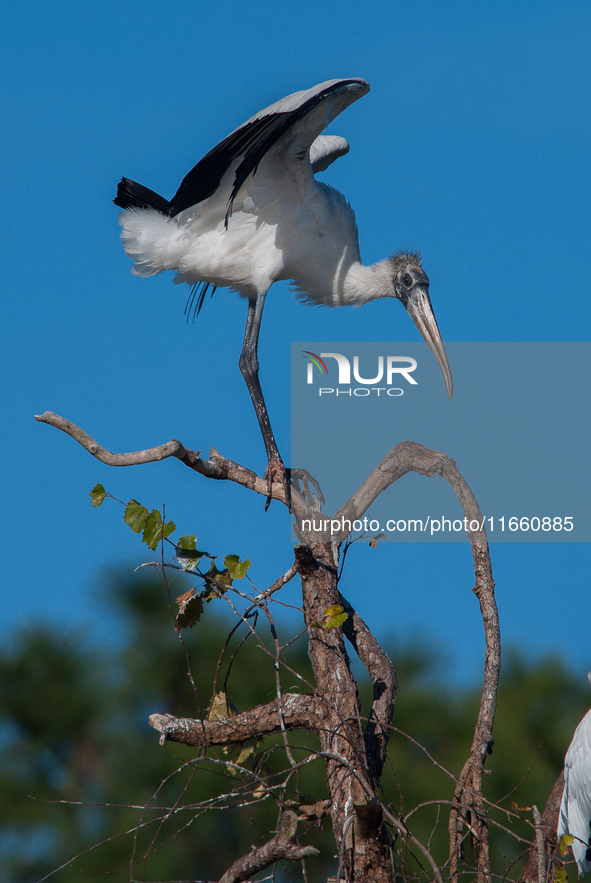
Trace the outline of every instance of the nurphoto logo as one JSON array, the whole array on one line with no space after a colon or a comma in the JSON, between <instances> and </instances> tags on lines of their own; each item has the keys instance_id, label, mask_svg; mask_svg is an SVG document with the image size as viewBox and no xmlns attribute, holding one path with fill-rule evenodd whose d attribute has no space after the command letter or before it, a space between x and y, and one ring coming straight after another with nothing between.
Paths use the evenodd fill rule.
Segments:
<instances>
[{"instance_id":1,"label":"nurphoto logo","mask_svg":"<svg viewBox=\"0 0 591 883\"><path fill-rule=\"evenodd\" d=\"M338 386L350 387L346 389L319 387L318 392L319 396L328 395L352 395L364 397L375 394L379 397L382 392L391 397L398 397L404 395L404 389L393 385L395 381L405 380L411 385L417 385L417 381L411 376L417 367L417 361L413 358L405 356L379 356L377 360L377 374L369 378L360 376L359 356L353 356L353 378L361 387L351 388L351 365L349 358L337 352L315 354L309 351L304 351L307 362L307 385L314 385L315 367L322 378L330 373L325 359L335 359L338 368L337 381ZM377 386L384 381L386 386ZM333 373L335 367L330 365Z\"/></svg>"}]
</instances>

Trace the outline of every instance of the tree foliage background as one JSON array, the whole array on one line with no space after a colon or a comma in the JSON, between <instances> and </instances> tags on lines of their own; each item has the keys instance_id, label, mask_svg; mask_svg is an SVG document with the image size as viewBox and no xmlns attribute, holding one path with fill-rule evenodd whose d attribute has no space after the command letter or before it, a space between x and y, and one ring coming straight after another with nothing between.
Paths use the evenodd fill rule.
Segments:
<instances>
[{"instance_id":1,"label":"tree foliage background","mask_svg":"<svg viewBox=\"0 0 591 883\"><path fill-rule=\"evenodd\" d=\"M188 677L186 653L175 631L163 577L106 573L104 595L128 623L124 646L89 646L83 632L51 630L41 625L21 631L0 653L0 792L0 882L34 883L59 868L53 879L63 883L106 872L110 879L217 880L227 868L229 846L236 856L265 841L277 818L274 801L262 798L243 807L238 779L227 771L224 751L209 749L213 764L201 761L196 775L196 751L174 743L161 746L146 717L156 710L194 718L207 714L219 653L234 624L212 604L196 627L183 633L195 688ZM442 683L438 650L416 640L411 644L386 646L398 674L399 689L383 787L393 808L403 815L414 832L444 861L447 849L447 807L438 803L452 797L454 782L447 773L457 774L469 750L480 689ZM544 803L561 768L574 727L589 705L588 691L556 657L530 661L515 648L505 654L495 728L495 745L489 761L484 796L508 810ZM273 665L242 627L233 635L218 674L218 691L224 686L241 712L276 695ZM327 797L322 765L317 762L301 771L289 796L301 804ZM306 841L320 848L324 865L314 865L317 873L334 873L329 821L312 823ZM492 837L493 867L506 868L521 850L512 836L496 831ZM492 814L508 830L531 840L530 811ZM311 679L305 636L292 645L288 664L305 678ZM263 770L272 773L280 737L269 737L255 749ZM372 701L359 669L362 708ZM312 738L300 731L291 742L307 748ZM297 688L297 679L288 672L282 676L284 688ZM257 631L271 645L268 626L262 621ZM187 587L172 583L173 597ZM224 790L235 794L231 799L217 800ZM294 879L301 879L299 868L288 868ZM295 635L299 630L291 616L288 625Z\"/></svg>"}]
</instances>

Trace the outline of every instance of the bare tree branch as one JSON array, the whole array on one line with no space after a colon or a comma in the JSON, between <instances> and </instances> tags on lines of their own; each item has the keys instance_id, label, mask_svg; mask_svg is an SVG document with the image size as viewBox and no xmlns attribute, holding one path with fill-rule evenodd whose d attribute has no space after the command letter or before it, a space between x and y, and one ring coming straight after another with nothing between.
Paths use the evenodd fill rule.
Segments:
<instances>
[{"instance_id":1,"label":"bare tree branch","mask_svg":"<svg viewBox=\"0 0 591 883\"><path fill-rule=\"evenodd\" d=\"M140 451L125 453L114 453L105 449L80 427L50 410L41 415L35 415L35 420L52 426L68 434L96 458L107 465L117 467L124 467L162 460L172 456L177 458L184 462L189 459L200 460L198 453L186 450L180 442L174 439L162 445ZM214 467L209 467L206 461L200 461L204 466L197 466L195 462L186 464L199 471L210 472L209 477L218 478Z\"/></svg>"},{"instance_id":2,"label":"bare tree branch","mask_svg":"<svg viewBox=\"0 0 591 883\"><path fill-rule=\"evenodd\" d=\"M457 468L456 462L443 453L431 450L415 442L405 441L393 448L352 496L337 512L332 520L325 520L317 531L318 518L310 520L312 529L304 531L298 508L294 506L296 517L296 533L312 547L316 548L323 542L335 550L350 532L352 523L360 519L377 497L390 485L409 472L415 472L430 477L440 474L451 485L464 511L468 538L471 544L476 580L474 591L479 601L486 639L486 653L484 677L480 708L474 735L471 753L460 775L454 796L457 806L450 814L450 866L452 883L456 883L458 858L462 839L462 831L470 813L470 825L478 844L478 868L477 883L483 883L490 880L490 866L485 804L482 798L482 777L486 756L491 751L493 726L500 669L500 628L484 519L479 506L469 486ZM330 523L330 535L325 529Z\"/></svg>"},{"instance_id":3,"label":"bare tree branch","mask_svg":"<svg viewBox=\"0 0 591 883\"><path fill-rule=\"evenodd\" d=\"M330 809L331 801L330 799L325 799L319 801L314 804L306 805L299 805L298 810L300 819L313 820L318 820L324 818Z\"/></svg>"},{"instance_id":4,"label":"bare tree branch","mask_svg":"<svg viewBox=\"0 0 591 883\"><path fill-rule=\"evenodd\" d=\"M440 474L451 485L464 511L468 538L471 544L476 581L473 591L479 600L486 641L485 669L480 708L474 735L471 753L459 777L454 796L457 806L450 814L450 866L452 883L457 882L457 867L463 829L471 813L470 825L478 844L478 868L477 883L483 883L490 880L490 865L486 811L482 795L482 778L485 760L493 744L492 735L501 659L500 628L484 518L474 495L452 459L443 453L431 450L415 442L405 441L393 448L352 496L336 513L333 520L338 523L336 531L316 531L312 518L312 531L304 531L296 506L296 532L308 543L314 542L318 546L318 537L335 549L351 531L351 524L362 517L369 507L384 490L408 472L414 472L430 477Z\"/></svg>"},{"instance_id":5,"label":"bare tree branch","mask_svg":"<svg viewBox=\"0 0 591 883\"><path fill-rule=\"evenodd\" d=\"M349 616L343 626L343 632L354 648L358 655L373 683L373 699L372 706L365 729L364 737L369 771L376 785L379 783L386 757L397 687L396 674L390 660L363 620L348 601L339 593L340 602Z\"/></svg>"},{"instance_id":6,"label":"bare tree branch","mask_svg":"<svg viewBox=\"0 0 591 883\"><path fill-rule=\"evenodd\" d=\"M478 862L477 883L490 882L490 865L488 831L485 806L482 796L482 779L486 757L492 750L492 734L496 705L501 662L501 642L499 616L494 593L494 583L484 520L479 506L470 488L452 460L446 457L441 466L441 474L452 486L463 508L468 526L468 537L471 543L476 582L473 592L478 598L484 627L486 644L485 667L480 707L470 755L459 777L454 796L459 808L451 811L449 824L450 840L450 868L452 883L457 880L457 868L463 825L470 812L472 829L476 832L478 850Z\"/></svg>"},{"instance_id":7,"label":"bare tree branch","mask_svg":"<svg viewBox=\"0 0 591 883\"><path fill-rule=\"evenodd\" d=\"M171 457L177 458L187 466L208 478L233 481L266 497L269 496L267 480L237 463L223 457L211 446L209 460L201 459L199 451L195 452L184 447L180 441L174 439L161 445L140 451L124 453L113 453L104 448L82 429L70 421L50 411L46 411L41 415L35 415L35 419L39 422L48 424L63 431L74 439L96 458L107 465L117 467L137 465L158 461ZM274 482L272 488L272 497L286 504L284 487L280 482Z\"/></svg>"},{"instance_id":8,"label":"bare tree branch","mask_svg":"<svg viewBox=\"0 0 591 883\"><path fill-rule=\"evenodd\" d=\"M443 879L440 871L436 863L427 847L413 835L410 832L404 824L391 812L384 808L384 814L388 819L399 831L404 837L421 851L431 866L437 883L443 883Z\"/></svg>"},{"instance_id":9,"label":"bare tree branch","mask_svg":"<svg viewBox=\"0 0 591 883\"><path fill-rule=\"evenodd\" d=\"M482 795L482 776L486 755L490 752L500 663L500 633L486 532L480 508L454 461L444 454L406 440L392 449L353 495L336 513L337 530L317 528L303 530L302 519L320 514L315 507L321 498L292 486L291 500L296 519L295 529L303 543L295 549L296 565L302 581L304 617L309 634L309 653L317 683L315 695L288 694L278 699L223 721L190 720L156 713L150 717L150 724L161 733L161 742L169 740L197 746L226 745L289 729L302 728L318 732L326 762L333 828L346 875L386 883L394 879L382 822L382 808L373 799L385 758L397 684L393 667L361 618L337 591L339 546L350 532L352 522L359 520L378 496L394 482L410 471L431 477L439 474L450 483L464 509L468 538L471 543L476 581L473 591L479 600L486 638L486 657L482 698L470 756L458 778L450 820L450 868L452 883L457 883L459 851L466 827L478 843L478 883L490 883L487 815ZM208 461L176 440L142 451L118 454L107 451L79 427L50 411L35 418L67 433L99 460L111 466L137 465L173 457L210 479L231 480L266 497L270 494L266 479L211 450ZM267 844L235 863L222 879L224 883L249 879L257 871L282 858L301 858L306 854L294 843L295 827L287 816L287 828ZM352 643L374 683L374 699L368 723L363 733L357 694L343 640L343 632ZM340 601L350 614L343 628L323 629L319 626L327 609ZM427 855L437 879L442 878L428 851L405 829L405 835ZM273 483L272 497L288 505L284 485ZM271 589L254 602L265 600ZM351 824L351 806L356 820Z\"/></svg>"},{"instance_id":10,"label":"bare tree branch","mask_svg":"<svg viewBox=\"0 0 591 883\"><path fill-rule=\"evenodd\" d=\"M543 839L547 865L549 864L556 849L557 841L557 826L564 784L564 770L562 770L545 805L540 824L536 826L535 835L530 845L530 856L520 879L522 883L538 883L539 875L539 857L540 853L539 840L540 834Z\"/></svg>"},{"instance_id":11,"label":"bare tree branch","mask_svg":"<svg viewBox=\"0 0 591 883\"><path fill-rule=\"evenodd\" d=\"M331 798L330 813L340 858L340 869L345 879L370 880L374 883L391 883L393 876L380 806L374 804L375 788L370 770L360 714L359 700L343 638L342 628L320 628L326 610L341 601L337 586L338 548L331 542L310 544L301 544L295 547L296 563L301 577L304 614L309 636L309 654L317 684L316 693L323 701L323 728L318 731L323 755L327 763L327 783ZM357 624L361 635L362 627L360 619Z\"/></svg>"},{"instance_id":12,"label":"bare tree branch","mask_svg":"<svg viewBox=\"0 0 591 883\"><path fill-rule=\"evenodd\" d=\"M546 876L546 865L545 842L543 827L542 822L542 818L537 806L533 805L532 810L535 826L535 832L538 860L538 879L539 883L544 883Z\"/></svg>"},{"instance_id":13,"label":"bare tree branch","mask_svg":"<svg viewBox=\"0 0 591 883\"><path fill-rule=\"evenodd\" d=\"M404 441L392 448L354 494L336 513L335 519L358 520L385 489L409 472L415 472L430 477L440 473L444 462L449 459L446 454L428 449L418 443L410 441ZM345 531L342 540L349 532Z\"/></svg>"},{"instance_id":14,"label":"bare tree branch","mask_svg":"<svg viewBox=\"0 0 591 883\"><path fill-rule=\"evenodd\" d=\"M160 742L171 741L204 748L209 745L226 745L249 740L282 731L281 717L287 729L318 729L322 727L322 715L318 713L323 704L317 697L306 695L289 693L282 696L281 710L277 699L221 721L181 718L168 714L154 713L149 718L150 725L161 733Z\"/></svg>"},{"instance_id":15,"label":"bare tree branch","mask_svg":"<svg viewBox=\"0 0 591 883\"><path fill-rule=\"evenodd\" d=\"M251 879L257 873L279 861L295 861L319 854L319 850L312 846L302 847L297 844L296 840L298 819L294 812L286 809L280 817L277 835L264 846L253 848L249 854L236 861L220 880L219 883L242 883Z\"/></svg>"}]
</instances>

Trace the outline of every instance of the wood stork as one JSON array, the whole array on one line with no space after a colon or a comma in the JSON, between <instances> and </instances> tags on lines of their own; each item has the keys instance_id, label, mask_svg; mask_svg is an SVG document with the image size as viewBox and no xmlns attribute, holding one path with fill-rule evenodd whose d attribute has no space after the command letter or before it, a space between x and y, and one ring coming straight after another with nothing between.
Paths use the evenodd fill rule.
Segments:
<instances>
[{"instance_id":1,"label":"wood stork","mask_svg":"<svg viewBox=\"0 0 591 883\"><path fill-rule=\"evenodd\" d=\"M571 848L578 867L579 877L591 871L591 851L590 847L591 823L591 711L589 711L579 723L565 757L565 780L557 831L559 837L564 834L573 835L575 839ZM591 672L589 676L591 682Z\"/></svg>"},{"instance_id":2,"label":"wood stork","mask_svg":"<svg viewBox=\"0 0 591 883\"><path fill-rule=\"evenodd\" d=\"M125 210L119 214L124 249L134 262L132 273L144 277L175 269L175 282L199 285L199 306L209 287L228 287L248 299L247 322L239 366L247 384L263 436L268 458L267 479L288 482L272 431L258 377L257 345L265 299L270 286L278 280L291 280L296 293L305 303L330 306L359 306L377 298L393 297L403 304L439 363L450 399L453 391L451 372L429 297L429 283L419 253L402 251L369 267L362 265L354 212L343 195L313 177L349 151L349 144L342 138L320 134L345 108L369 91L369 84L361 78L331 80L290 95L259 112L219 143L187 174L171 201L125 177L120 182L114 203Z\"/></svg>"}]
</instances>

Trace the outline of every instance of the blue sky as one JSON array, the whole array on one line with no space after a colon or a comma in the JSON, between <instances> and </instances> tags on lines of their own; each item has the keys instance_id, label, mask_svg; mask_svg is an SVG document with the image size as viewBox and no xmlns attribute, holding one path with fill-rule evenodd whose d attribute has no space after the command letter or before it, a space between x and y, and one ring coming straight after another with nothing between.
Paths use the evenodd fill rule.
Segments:
<instances>
[{"instance_id":1,"label":"blue sky","mask_svg":"<svg viewBox=\"0 0 591 883\"><path fill-rule=\"evenodd\" d=\"M206 303L196 325L184 323L185 286L174 286L170 274L148 280L134 278L118 238L117 209L111 204L119 177L126 175L170 197L193 164L238 124L272 101L332 77L362 76L373 90L340 117L329 130L350 140L352 151L321 176L348 196L357 214L362 256L368 264L403 246L422 249L441 333L446 341L589 341L589 47L591 12L587 0L540 2L348 2L180 2L25 3L4 10L0 46L5 72L3 92L3 214L2 432L4 506L7 525L0 631L5 638L33 619L83 627L97 640L111 640L118 627L95 599L102 566L133 567L146 558L136 537L122 524L118 507L92 510L88 493L97 481L122 500L134 497L151 508L166 504L167 515L211 552L251 557L253 578L261 590L291 565L287 515L277 503L265 515L262 500L238 487L207 481L174 461L123 470L102 466L62 433L34 422L32 415L50 408L83 427L110 451L137 450L177 437L192 449L215 448L261 473L265 467L264 448L238 366L246 304L224 290ZM441 677L477 679L484 649L468 545L419 544L353 548L342 589L381 638L408 641L419 635L446 650ZM580 678L591 668L589 641L589 544L493 545L493 562L504 636L534 657L551 650L563 654ZM280 449L289 460L289 368L291 340L418 340L399 305L376 301L358 311L302 307L280 283L268 296L260 344L261 378Z\"/></svg>"}]
</instances>

